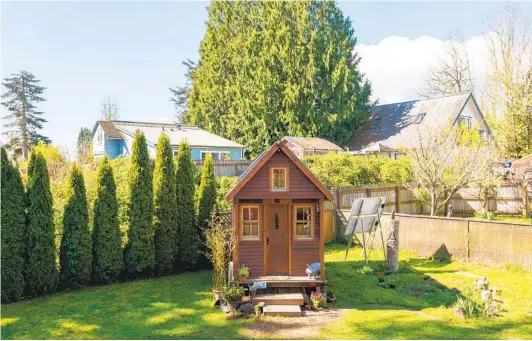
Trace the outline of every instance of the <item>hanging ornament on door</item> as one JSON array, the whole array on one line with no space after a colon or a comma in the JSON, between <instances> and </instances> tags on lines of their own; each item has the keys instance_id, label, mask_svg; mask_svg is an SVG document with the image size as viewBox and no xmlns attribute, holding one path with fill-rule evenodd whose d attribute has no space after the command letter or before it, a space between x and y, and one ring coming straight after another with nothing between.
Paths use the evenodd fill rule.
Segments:
<instances>
[{"instance_id":1,"label":"hanging ornament on door","mask_svg":"<svg viewBox=\"0 0 532 341\"><path fill-rule=\"evenodd\" d=\"M275 229L279 229L279 225L278 214L276 214L275 217Z\"/></svg>"}]
</instances>

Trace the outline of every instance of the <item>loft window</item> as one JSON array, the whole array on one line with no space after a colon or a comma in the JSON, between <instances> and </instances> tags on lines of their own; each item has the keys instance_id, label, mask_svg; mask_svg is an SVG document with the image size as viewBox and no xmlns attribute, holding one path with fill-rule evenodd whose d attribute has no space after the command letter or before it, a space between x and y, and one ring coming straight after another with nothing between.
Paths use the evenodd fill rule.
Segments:
<instances>
[{"instance_id":1,"label":"loft window","mask_svg":"<svg viewBox=\"0 0 532 341\"><path fill-rule=\"evenodd\" d=\"M309 205L295 205L294 208L294 220L294 240L314 240L314 231L313 206Z\"/></svg>"},{"instance_id":2,"label":"loft window","mask_svg":"<svg viewBox=\"0 0 532 341\"><path fill-rule=\"evenodd\" d=\"M424 112L420 112L422 113L418 113L414 119L413 123L415 124L419 124L422 120L424 117L426 113Z\"/></svg>"},{"instance_id":3,"label":"loft window","mask_svg":"<svg viewBox=\"0 0 532 341\"><path fill-rule=\"evenodd\" d=\"M458 116L457 123L458 125L463 124L461 123L465 124L465 126L469 131L471 128L471 117L465 116L460 116L459 118Z\"/></svg>"},{"instance_id":4,"label":"loft window","mask_svg":"<svg viewBox=\"0 0 532 341\"><path fill-rule=\"evenodd\" d=\"M221 152L211 151L202 151L200 152L201 156L201 160L205 160L207 156L207 154L211 154L213 160L225 160L229 158L229 152L224 152L226 151Z\"/></svg>"},{"instance_id":5,"label":"loft window","mask_svg":"<svg viewBox=\"0 0 532 341\"><path fill-rule=\"evenodd\" d=\"M288 189L288 168L286 167L271 167L270 179L271 187L270 185L271 191L287 191Z\"/></svg>"},{"instance_id":6,"label":"loft window","mask_svg":"<svg viewBox=\"0 0 532 341\"><path fill-rule=\"evenodd\" d=\"M259 206L257 205L246 205L241 207L241 240L260 240L260 229Z\"/></svg>"}]
</instances>

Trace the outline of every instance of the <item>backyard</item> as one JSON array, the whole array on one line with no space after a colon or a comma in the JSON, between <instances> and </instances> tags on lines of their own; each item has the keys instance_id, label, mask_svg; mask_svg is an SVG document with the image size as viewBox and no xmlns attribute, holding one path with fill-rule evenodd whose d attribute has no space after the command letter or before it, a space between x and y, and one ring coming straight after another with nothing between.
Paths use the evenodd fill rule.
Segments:
<instances>
[{"instance_id":1,"label":"backyard","mask_svg":"<svg viewBox=\"0 0 532 341\"><path fill-rule=\"evenodd\" d=\"M202 339L271 338L377 339L527 339L532 338L532 293L530 289L532 274L515 268L502 269L454 262L449 263L423 259L410 252L401 252L401 270L395 275L384 276L386 282L394 283L395 289L384 288L378 285L377 277L366 269L359 249L350 250L348 262L344 262L344 245L331 244L326 247L325 259L329 286L336 295L336 307L324 313L324 318L272 318L228 320L222 311L213 309L209 270L205 271L84 289L79 291L58 294L2 306L1 339ZM471 289L476 276L486 276L491 284L501 290L501 317L462 319L454 315L452 306L456 301L456 292L460 290L465 297ZM383 253L373 251L370 256L370 268L379 269Z\"/></svg>"}]
</instances>

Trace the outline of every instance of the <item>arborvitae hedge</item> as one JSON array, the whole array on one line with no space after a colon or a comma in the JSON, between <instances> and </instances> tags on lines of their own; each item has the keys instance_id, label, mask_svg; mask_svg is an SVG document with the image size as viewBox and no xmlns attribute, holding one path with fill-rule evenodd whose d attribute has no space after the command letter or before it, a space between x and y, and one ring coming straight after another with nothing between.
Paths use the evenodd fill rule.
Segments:
<instances>
[{"instance_id":1,"label":"arborvitae hedge","mask_svg":"<svg viewBox=\"0 0 532 341\"><path fill-rule=\"evenodd\" d=\"M116 187L112 168L106 155L99 166L97 178L98 183L97 192L97 197L94 207L94 227L92 232L93 252L93 281L98 284L104 284L117 280L123 269L123 262L122 239L119 226L118 213L118 203L116 195Z\"/></svg>"},{"instance_id":2,"label":"arborvitae hedge","mask_svg":"<svg viewBox=\"0 0 532 341\"><path fill-rule=\"evenodd\" d=\"M176 231L177 224L176 220L177 208L175 185L175 173L173 155L170 140L166 134L161 134L157 146L157 150L154 173L154 218L155 242L155 252L157 273L162 274L170 273L174 267L177 248Z\"/></svg>"},{"instance_id":3,"label":"arborvitae hedge","mask_svg":"<svg viewBox=\"0 0 532 341\"><path fill-rule=\"evenodd\" d=\"M124 263L127 276L131 278L139 277L143 277L151 274L155 263L154 230L153 229L153 185L152 172L150 167L148 150L144 134L137 130L132 147L130 174L129 230L128 231L128 240L124 252Z\"/></svg>"},{"instance_id":4,"label":"arborvitae hedge","mask_svg":"<svg viewBox=\"0 0 532 341\"><path fill-rule=\"evenodd\" d=\"M208 226L209 221L210 223L213 206L216 201L216 179L214 173L214 165L213 160L211 154L207 154L204 164L202 168L201 180L199 190L198 218L198 222L199 226L203 228Z\"/></svg>"},{"instance_id":5,"label":"arborvitae hedge","mask_svg":"<svg viewBox=\"0 0 532 341\"><path fill-rule=\"evenodd\" d=\"M29 295L35 296L53 292L57 289L58 275L56 260L56 250L54 238L54 230L52 206L53 204L50 188L50 181L46 161L40 152L32 150L29 161L28 170L28 183L27 194L29 206L28 205L27 254L25 276Z\"/></svg>"},{"instance_id":6,"label":"arborvitae hedge","mask_svg":"<svg viewBox=\"0 0 532 341\"><path fill-rule=\"evenodd\" d=\"M1 303L7 303L16 300L22 296L24 292L24 277L23 273L24 265L24 259L26 251L26 199L24 189L19 171L11 163L3 146L1 149L1 224L2 228L1 233Z\"/></svg>"},{"instance_id":7,"label":"arborvitae hedge","mask_svg":"<svg viewBox=\"0 0 532 341\"><path fill-rule=\"evenodd\" d=\"M66 203L63 218L63 233L60 248L60 279L62 288L77 288L85 286L89 284L91 279L92 265L92 243L88 225L88 211L85 186L82 172L78 165L74 165L69 176L66 186Z\"/></svg>"},{"instance_id":8,"label":"arborvitae hedge","mask_svg":"<svg viewBox=\"0 0 532 341\"><path fill-rule=\"evenodd\" d=\"M194 196L195 198L194 167L191 158L190 145L185 142L180 142L177 160L176 181L177 211L179 249L178 251L179 255L180 267L187 270L194 269L196 265L198 257L199 235L196 222Z\"/></svg>"}]
</instances>

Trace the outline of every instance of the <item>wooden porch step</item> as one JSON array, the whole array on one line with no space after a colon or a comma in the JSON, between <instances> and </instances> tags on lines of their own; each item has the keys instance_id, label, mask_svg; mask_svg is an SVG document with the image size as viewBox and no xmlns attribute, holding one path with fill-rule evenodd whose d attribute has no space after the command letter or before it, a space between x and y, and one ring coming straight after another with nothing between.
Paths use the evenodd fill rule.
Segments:
<instances>
[{"instance_id":1,"label":"wooden porch step","mask_svg":"<svg viewBox=\"0 0 532 341\"><path fill-rule=\"evenodd\" d=\"M263 309L263 314L266 315L272 316L295 317L301 317L302 315L301 307L298 305L266 305Z\"/></svg>"},{"instance_id":2,"label":"wooden porch step","mask_svg":"<svg viewBox=\"0 0 532 341\"><path fill-rule=\"evenodd\" d=\"M252 298L252 303L257 304L261 302L265 302L266 306L273 305L285 305L289 306L292 305L299 306L304 304L304 299L302 293L284 293L280 294L258 294Z\"/></svg>"}]
</instances>

